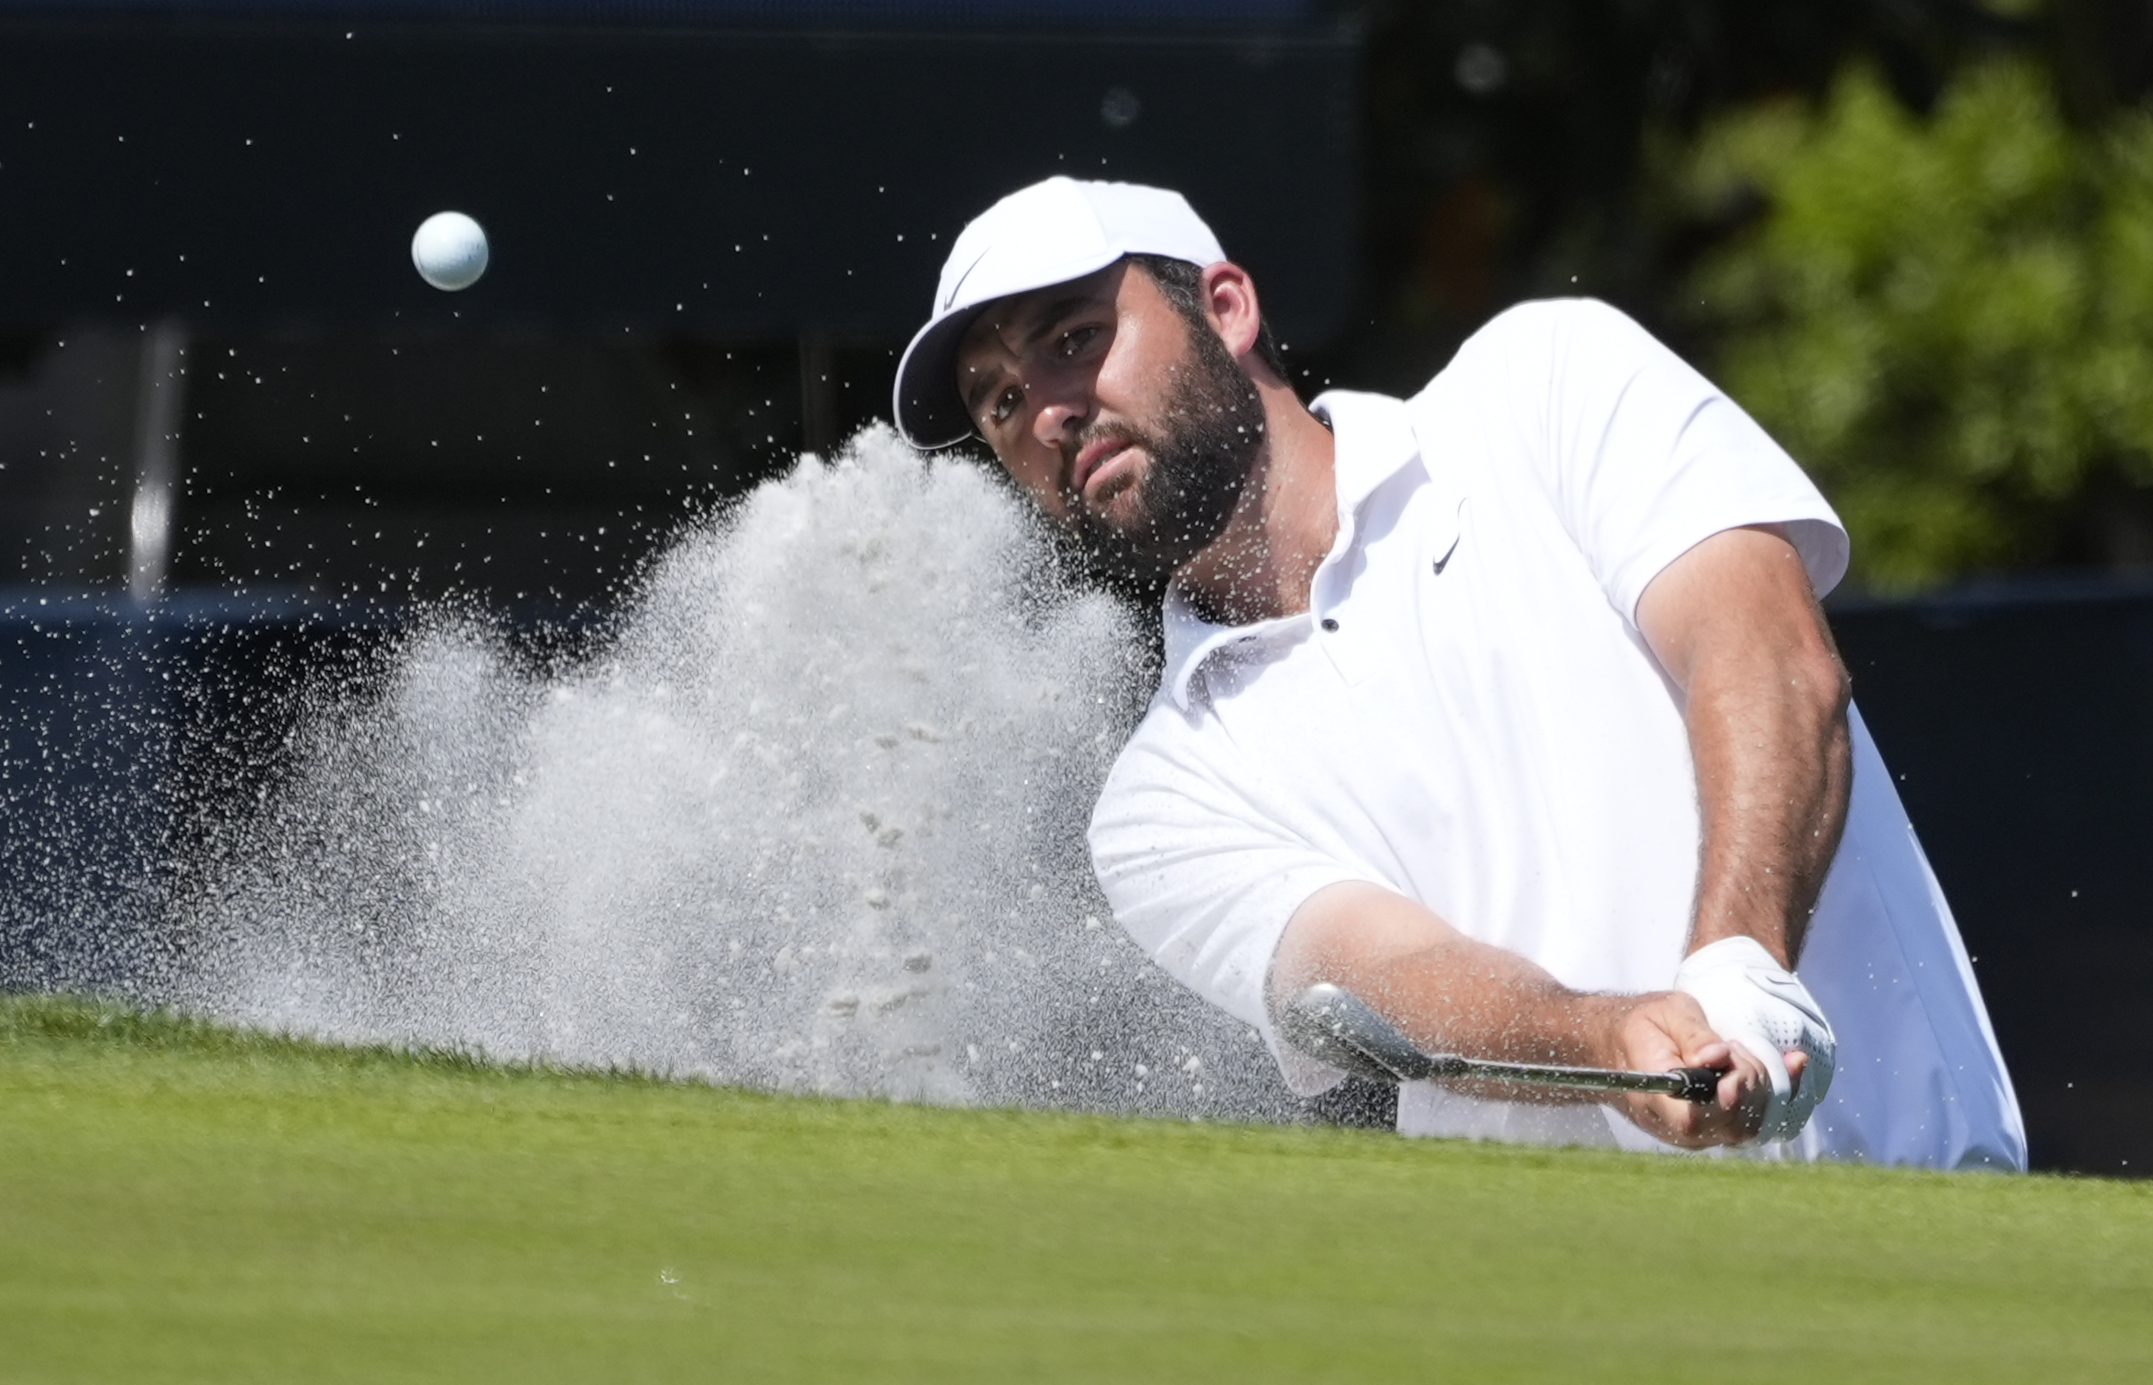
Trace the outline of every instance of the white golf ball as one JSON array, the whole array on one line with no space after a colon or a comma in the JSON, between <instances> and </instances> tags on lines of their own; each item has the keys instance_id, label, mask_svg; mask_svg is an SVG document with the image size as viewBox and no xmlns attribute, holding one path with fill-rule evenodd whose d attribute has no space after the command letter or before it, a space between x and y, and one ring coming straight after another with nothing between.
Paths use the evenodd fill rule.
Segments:
<instances>
[{"instance_id":1,"label":"white golf ball","mask_svg":"<svg viewBox=\"0 0 2153 1385\"><path fill-rule=\"evenodd\" d=\"M484 229L471 217L459 212L443 211L430 216L420 224L412 239L411 256L419 275L430 285L444 291L460 291L477 282L489 264L489 248Z\"/></svg>"}]
</instances>

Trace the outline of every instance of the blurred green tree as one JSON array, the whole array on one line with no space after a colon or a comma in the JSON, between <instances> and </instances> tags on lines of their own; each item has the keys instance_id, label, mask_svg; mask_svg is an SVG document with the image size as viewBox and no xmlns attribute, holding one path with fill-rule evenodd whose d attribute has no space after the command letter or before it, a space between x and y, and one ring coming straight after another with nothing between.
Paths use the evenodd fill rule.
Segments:
<instances>
[{"instance_id":1,"label":"blurred green tree","mask_svg":"<svg viewBox=\"0 0 2153 1385\"><path fill-rule=\"evenodd\" d=\"M1813 472L1854 535L1857 578L1873 590L1898 591L1933 585L1970 571L2072 561L2136 567L2153 558L2153 116L2125 112L2082 130L2064 120L2045 65L2005 58L1962 69L1924 117L1910 111L1866 64L1848 67L1819 102L1779 101L1712 119L1672 162L1675 187L1693 212L1720 213L1747 200L1762 211L1700 260L1685 283L1684 310L1701 329L1714 376Z\"/></svg>"}]
</instances>

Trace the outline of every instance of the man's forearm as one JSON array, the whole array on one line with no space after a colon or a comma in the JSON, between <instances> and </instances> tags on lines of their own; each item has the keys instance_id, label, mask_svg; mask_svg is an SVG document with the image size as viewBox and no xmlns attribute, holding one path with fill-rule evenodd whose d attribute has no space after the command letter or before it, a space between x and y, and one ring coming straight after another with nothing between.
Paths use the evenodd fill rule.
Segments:
<instances>
[{"instance_id":1,"label":"man's forearm","mask_svg":"<svg viewBox=\"0 0 2153 1385\"><path fill-rule=\"evenodd\" d=\"M1809 916L1840 841L1851 787L1848 682L1799 556L1779 533L1763 528L1728 530L1698 545L1654 578L1639 606L1639 624L1662 666L1686 694L1685 717L1695 766L1702 837L1690 951L1730 937L1751 936L1791 969L1799 956Z\"/></svg>"},{"instance_id":2,"label":"man's forearm","mask_svg":"<svg viewBox=\"0 0 2153 1385\"><path fill-rule=\"evenodd\" d=\"M1698 890L1689 951L1734 936L1752 936L1791 970L1799 957L1810 915L1840 841L1851 787L1851 740L1837 665L1770 651L1746 663L1734 659L1700 670L1691 688L1687 722L1697 773L1702 835Z\"/></svg>"},{"instance_id":3,"label":"man's forearm","mask_svg":"<svg viewBox=\"0 0 2153 1385\"><path fill-rule=\"evenodd\" d=\"M1513 1061L1605 1066L1613 1064L1617 1014L1628 998L1587 994L1566 988L1545 970L1515 953L1465 937L1418 904L1372 885L1346 883L1321 891L1298 911L1273 963L1273 999L1278 1003L1318 980L1345 986L1392 1019L1422 1048Z\"/></svg>"},{"instance_id":4,"label":"man's forearm","mask_svg":"<svg viewBox=\"0 0 2153 1385\"><path fill-rule=\"evenodd\" d=\"M1691 1147L1740 1142L1755 1134L1769 1086L1759 1060L1727 1046L1711 1029L1695 999L1681 994L1611 995L1573 991L1526 958L1464 936L1423 905L1371 884L1346 881L1317 892L1296 911L1274 956L1268 990L1274 1014L1304 987L1319 981L1343 986L1377 1009L1424 1049L1517 1061L1652 1070L1701 1065L1725 1070L1716 1104L1699 1104L1662 1096L1562 1093L1484 1083L1455 1084L1473 1095L1525 1101L1608 1100L1631 1120L1660 1138Z\"/></svg>"}]
</instances>

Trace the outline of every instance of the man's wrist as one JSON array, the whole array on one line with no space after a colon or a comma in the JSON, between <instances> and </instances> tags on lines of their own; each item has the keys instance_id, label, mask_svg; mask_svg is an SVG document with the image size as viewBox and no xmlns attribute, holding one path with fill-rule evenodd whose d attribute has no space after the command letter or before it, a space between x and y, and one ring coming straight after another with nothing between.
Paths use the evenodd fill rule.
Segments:
<instances>
[{"instance_id":1,"label":"man's wrist","mask_svg":"<svg viewBox=\"0 0 2153 1385\"><path fill-rule=\"evenodd\" d=\"M1779 920L1743 921L1723 916L1713 922L1700 910L1700 916L1694 921L1684 952L1685 958L1716 943L1735 938L1746 938L1754 941L1773 957L1778 965L1790 971L1794 969L1795 949L1790 940L1790 930Z\"/></svg>"},{"instance_id":2,"label":"man's wrist","mask_svg":"<svg viewBox=\"0 0 2153 1385\"><path fill-rule=\"evenodd\" d=\"M1586 1047L1571 1060L1584 1065L1605 1068L1627 1067L1625 1032L1630 1016L1646 998L1634 995L1590 994L1578 997L1580 1016L1579 1031Z\"/></svg>"}]
</instances>

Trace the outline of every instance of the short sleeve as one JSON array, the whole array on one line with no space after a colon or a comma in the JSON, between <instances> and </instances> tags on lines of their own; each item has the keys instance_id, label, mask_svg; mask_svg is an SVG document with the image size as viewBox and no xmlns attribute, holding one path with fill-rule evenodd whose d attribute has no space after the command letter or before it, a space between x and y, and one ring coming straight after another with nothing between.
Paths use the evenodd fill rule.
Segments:
<instances>
[{"instance_id":1,"label":"short sleeve","mask_svg":"<svg viewBox=\"0 0 2153 1385\"><path fill-rule=\"evenodd\" d=\"M1298 839L1222 780L1175 752L1168 737L1145 735L1153 720L1179 717L1172 708L1158 704L1117 761L1094 811L1089 835L1094 868L1116 919L1161 967L1208 1002L1259 1029L1293 1091L1308 1096L1334 1085L1343 1074L1281 1045L1268 1016L1265 991L1271 960L1293 913L1312 895L1335 882L1367 879L1368 875Z\"/></svg>"},{"instance_id":2,"label":"short sleeve","mask_svg":"<svg viewBox=\"0 0 2153 1385\"><path fill-rule=\"evenodd\" d=\"M1621 311L1590 299L1526 303L1504 313L1474 336L1423 397L1448 389L1508 402L1500 417L1526 436L1519 439L1561 521L1614 606L1630 620L1647 585L1674 559L1717 532L1749 524L1784 524L1820 597L1842 579L1850 556L1843 524L1798 465L1734 402Z\"/></svg>"}]
</instances>

